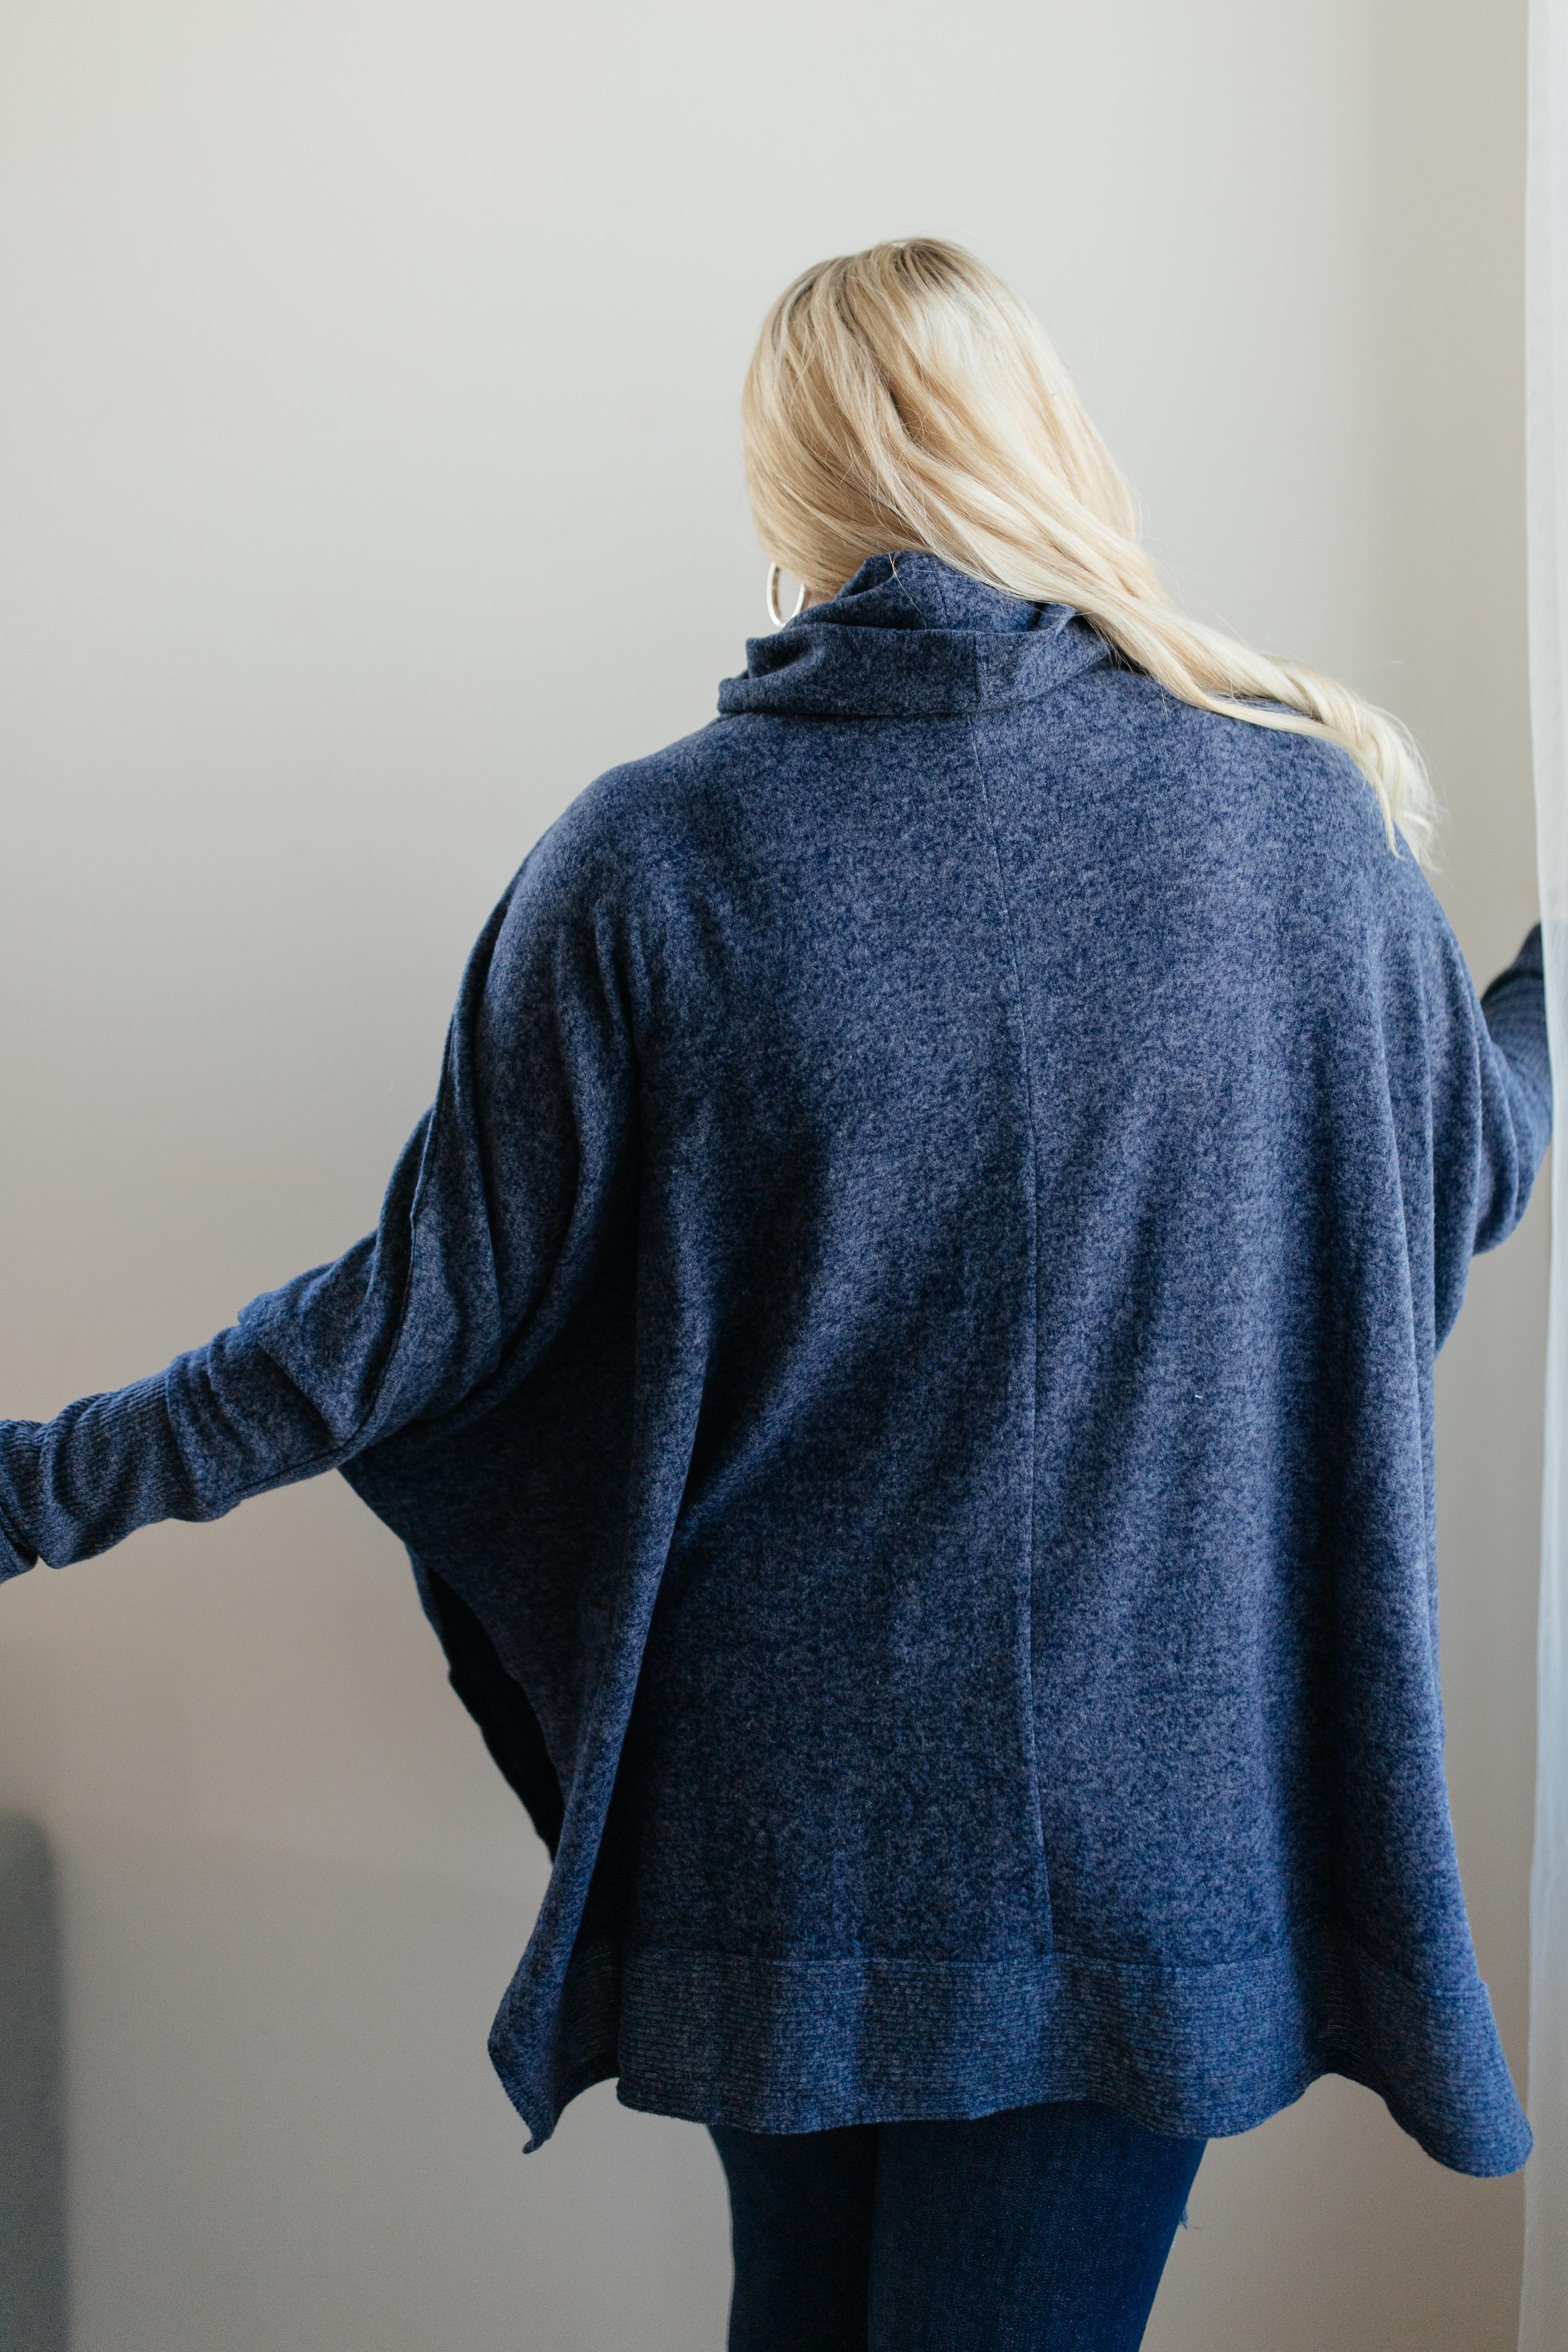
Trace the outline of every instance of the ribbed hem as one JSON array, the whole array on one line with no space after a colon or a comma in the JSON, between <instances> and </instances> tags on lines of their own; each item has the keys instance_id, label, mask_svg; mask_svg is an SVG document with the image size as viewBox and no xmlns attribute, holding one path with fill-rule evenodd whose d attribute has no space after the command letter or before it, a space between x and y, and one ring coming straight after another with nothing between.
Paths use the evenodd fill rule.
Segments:
<instances>
[{"instance_id":1,"label":"ribbed hem","mask_svg":"<svg viewBox=\"0 0 1568 2352\"><path fill-rule=\"evenodd\" d=\"M1440 2164L1482 2178L1517 2170L1531 2146L1481 1980L1437 1992L1396 1976L1345 1937L1316 1930L1284 1952L1215 1968L1157 1968L1070 1955L970 1965L881 1958L765 1958L596 1941L574 1953L544 2066L528 2064L528 2021L510 2002L498 2021L491 2052L515 2101L542 2142L565 2103L590 2083L618 2074L621 2102L654 2113L764 2131L806 2131L860 2122L960 2118L1056 2099L1096 2099L1160 2131L1204 2138L1245 2132L1298 2098L1319 2075L1338 2072L1377 2091L1398 2123Z\"/></svg>"}]
</instances>

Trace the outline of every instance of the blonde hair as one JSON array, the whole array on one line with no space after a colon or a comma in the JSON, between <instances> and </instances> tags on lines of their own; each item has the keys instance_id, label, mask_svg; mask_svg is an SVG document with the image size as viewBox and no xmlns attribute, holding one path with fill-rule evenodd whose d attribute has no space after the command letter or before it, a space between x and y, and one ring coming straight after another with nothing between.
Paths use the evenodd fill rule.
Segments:
<instances>
[{"instance_id":1,"label":"blonde hair","mask_svg":"<svg viewBox=\"0 0 1568 2352\"><path fill-rule=\"evenodd\" d=\"M831 593L872 554L920 549L1022 600L1073 605L1126 661L1194 707L1260 726L1320 737L1346 750L1376 792L1394 854L1401 831L1421 864L1433 862L1438 806L1419 751L1401 724L1342 685L1301 666L1260 654L1174 610L1141 541L1132 496L1033 314L994 273L962 248L931 238L888 242L808 268L770 310L748 372L742 399L747 485L763 551L818 593Z\"/></svg>"}]
</instances>

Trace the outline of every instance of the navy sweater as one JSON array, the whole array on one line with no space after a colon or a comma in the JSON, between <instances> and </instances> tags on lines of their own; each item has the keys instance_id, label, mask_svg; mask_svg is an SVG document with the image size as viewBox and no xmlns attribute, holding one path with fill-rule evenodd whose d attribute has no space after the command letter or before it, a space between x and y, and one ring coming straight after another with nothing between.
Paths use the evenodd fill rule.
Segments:
<instances>
[{"instance_id":1,"label":"navy sweater","mask_svg":"<svg viewBox=\"0 0 1568 2352\"><path fill-rule=\"evenodd\" d=\"M1446 1800L1436 1643L1432 1371L1478 1250L1514 1227L1549 1138L1551 1102L1539 931L1480 1004L1443 912L1349 758L1320 742L1196 711L1114 658L1081 618L987 590L927 556L899 556L751 650L707 729L589 787L530 853L470 959L435 1102L399 1160L376 1231L152 1380L0 1431L0 1573L83 1558L158 1517L213 1517L262 1489L336 1466L405 1542L458 1688L556 1855L549 1892L491 2037L497 2066L538 2139L585 2084L614 2074L631 2105L775 2131L1089 2096L1184 2135L1246 2129L1333 2069L1370 2084L1434 2157L1477 2174L1516 2168L1530 2143L1472 1955Z\"/></svg>"}]
</instances>

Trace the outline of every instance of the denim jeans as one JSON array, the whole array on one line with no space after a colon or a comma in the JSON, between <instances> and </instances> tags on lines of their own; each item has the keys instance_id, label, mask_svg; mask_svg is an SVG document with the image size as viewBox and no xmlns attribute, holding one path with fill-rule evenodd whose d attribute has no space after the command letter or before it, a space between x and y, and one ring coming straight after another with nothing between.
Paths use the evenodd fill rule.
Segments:
<instances>
[{"instance_id":1,"label":"denim jeans","mask_svg":"<svg viewBox=\"0 0 1568 2352\"><path fill-rule=\"evenodd\" d=\"M962 2121L891 2123L787 2135L711 2128L730 2188L735 2269L729 2352L1136 2352L1205 2141L1158 2134L1111 2110L1088 2102L1056 2102Z\"/></svg>"}]
</instances>

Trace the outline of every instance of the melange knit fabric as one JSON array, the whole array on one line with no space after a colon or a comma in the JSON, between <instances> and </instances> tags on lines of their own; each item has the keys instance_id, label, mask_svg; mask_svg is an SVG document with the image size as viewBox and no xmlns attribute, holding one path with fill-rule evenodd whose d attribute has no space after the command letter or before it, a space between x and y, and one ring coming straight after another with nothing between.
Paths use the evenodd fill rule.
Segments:
<instances>
[{"instance_id":1,"label":"melange knit fabric","mask_svg":"<svg viewBox=\"0 0 1568 2352\"><path fill-rule=\"evenodd\" d=\"M81 1559L158 1517L212 1517L263 1489L335 1466L405 1543L458 1689L556 1855L547 1896L491 2037L496 2065L538 2141L577 2090L611 2074L632 2106L773 2132L1089 2097L1185 2137L1242 2131L1333 2070L1370 2084L1432 2156L1479 2175L1518 2168L1530 2145L1468 1936L1445 1793L1436 1636L1432 1375L1471 1260L1517 1223L1549 1138L1551 1097L1539 930L1480 1003L1442 909L1352 761L1323 742L1193 709L1123 663L1068 609L1018 603L924 555L898 555L750 650L708 728L590 786L529 854L470 959L435 1102L397 1165L376 1231L149 1381L0 1431L0 1568Z\"/></svg>"}]
</instances>

